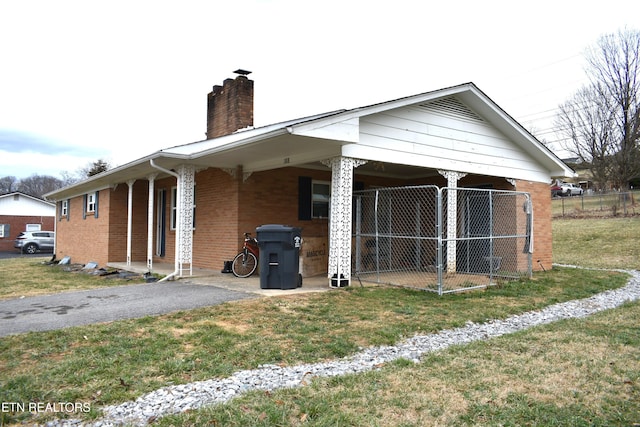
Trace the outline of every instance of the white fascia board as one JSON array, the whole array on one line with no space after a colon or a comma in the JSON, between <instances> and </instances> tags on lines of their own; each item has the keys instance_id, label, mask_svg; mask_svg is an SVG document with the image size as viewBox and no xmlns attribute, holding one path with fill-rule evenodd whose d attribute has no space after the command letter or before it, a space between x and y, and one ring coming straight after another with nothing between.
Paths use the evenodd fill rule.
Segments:
<instances>
[{"instance_id":1,"label":"white fascia board","mask_svg":"<svg viewBox=\"0 0 640 427\"><path fill-rule=\"evenodd\" d=\"M52 192L45 195L47 199L56 202L62 200L70 199L81 196L85 194L113 188L112 185L89 186L82 186L86 182L84 181L75 186L71 186L61 190Z\"/></svg>"}]
</instances>

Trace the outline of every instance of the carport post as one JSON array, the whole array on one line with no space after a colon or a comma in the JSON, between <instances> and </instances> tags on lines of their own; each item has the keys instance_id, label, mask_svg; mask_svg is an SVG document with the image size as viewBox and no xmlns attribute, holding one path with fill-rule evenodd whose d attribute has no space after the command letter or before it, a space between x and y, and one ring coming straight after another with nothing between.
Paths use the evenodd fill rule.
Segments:
<instances>
[{"instance_id":1,"label":"carport post","mask_svg":"<svg viewBox=\"0 0 640 427\"><path fill-rule=\"evenodd\" d=\"M192 253L193 247L193 227L195 172L195 168L193 165L183 164L177 167L178 178L177 195L179 203L177 207L177 216L179 220L176 226L176 235L179 243L177 246L177 257L179 261L179 275L182 276L184 264L189 264L189 275L193 275Z\"/></svg>"},{"instance_id":2,"label":"carport post","mask_svg":"<svg viewBox=\"0 0 640 427\"><path fill-rule=\"evenodd\" d=\"M336 285L341 286L344 279L348 285L350 283L351 265L352 206L353 188L353 170L367 161L340 156L322 162L332 168L329 228L329 247L328 278L331 279L335 273Z\"/></svg>"},{"instance_id":3,"label":"carport post","mask_svg":"<svg viewBox=\"0 0 640 427\"><path fill-rule=\"evenodd\" d=\"M148 272L151 272L153 267L153 233L154 204L155 188L154 190L155 178L159 174L155 173L148 176L148 218L147 222L148 226L147 233L147 266Z\"/></svg>"},{"instance_id":4,"label":"carport post","mask_svg":"<svg viewBox=\"0 0 640 427\"><path fill-rule=\"evenodd\" d=\"M438 172L447 179L448 184L447 199L447 273L455 273L457 269L456 261L457 253L456 249L457 243L457 194L458 180L467 175L466 173L451 171L439 170Z\"/></svg>"},{"instance_id":5,"label":"carport post","mask_svg":"<svg viewBox=\"0 0 640 427\"><path fill-rule=\"evenodd\" d=\"M127 248L126 265L129 266L131 265L132 241L132 210L133 188L133 184L135 183L135 179L127 181L128 189L128 202L127 206L128 210L127 215Z\"/></svg>"}]
</instances>

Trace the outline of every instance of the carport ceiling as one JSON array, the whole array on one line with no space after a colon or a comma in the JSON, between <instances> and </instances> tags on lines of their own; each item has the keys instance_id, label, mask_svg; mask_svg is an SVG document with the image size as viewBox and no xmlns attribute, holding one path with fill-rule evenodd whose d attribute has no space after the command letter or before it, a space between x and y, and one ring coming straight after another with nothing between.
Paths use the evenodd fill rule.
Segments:
<instances>
[{"instance_id":1,"label":"carport ceiling","mask_svg":"<svg viewBox=\"0 0 640 427\"><path fill-rule=\"evenodd\" d=\"M371 161L356 168L354 173L361 175L376 176L403 179L415 179L428 178L436 176L440 176L437 170L407 165L376 161ZM326 170L329 168L320 162L315 162L302 165L300 167L311 169Z\"/></svg>"}]
</instances>

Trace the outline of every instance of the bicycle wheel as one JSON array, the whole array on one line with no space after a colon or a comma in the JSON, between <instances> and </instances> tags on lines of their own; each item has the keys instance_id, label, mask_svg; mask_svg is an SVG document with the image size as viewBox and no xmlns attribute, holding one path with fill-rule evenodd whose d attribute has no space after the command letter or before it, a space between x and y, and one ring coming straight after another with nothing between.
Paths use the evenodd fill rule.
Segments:
<instances>
[{"instance_id":1,"label":"bicycle wheel","mask_svg":"<svg viewBox=\"0 0 640 427\"><path fill-rule=\"evenodd\" d=\"M254 273L257 267L258 262L256 256L249 252L245 253L241 251L234 259L232 263L232 271L235 276L243 278L248 277Z\"/></svg>"}]
</instances>

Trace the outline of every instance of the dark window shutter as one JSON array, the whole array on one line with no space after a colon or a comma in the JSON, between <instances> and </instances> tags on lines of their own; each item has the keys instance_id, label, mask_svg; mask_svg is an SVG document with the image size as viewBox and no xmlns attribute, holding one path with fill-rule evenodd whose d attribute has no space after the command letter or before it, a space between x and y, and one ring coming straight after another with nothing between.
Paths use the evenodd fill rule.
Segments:
<instances>
[{"instance_id":1,"label":"dark window shutter","mask_svg":"<svg viewBox=\"0 0 640 427\"><path fill-rule=\"evenodd\" d=\"M99 191L96 191L95 193L95 197L94 201L95 201L94 213L94 217L97 218L98 218L99 198Z\"/></svg>"},{"instance_id":2,"label":"dark window shutter","mask_svg":"<svg viewBox=\"0 0 640 427\"><path fill-rule=\"evenodd\" d=\"M88 196L89 195L85 194L83 196L83 205L82 209L83 215L83 219L86 219L86 215L87 211L86 212L87 206L87 200Z\"/></svg>"},{"instance_id":3,"label":"dark window shutter","mask_svg":"<svg viewBox=\"0 0 640 427\"><path fill-rule=\"evenodd\" d=\"M299 204L298 209L299 211L298 216L298 220L311 220L312 214L312 177L299 176L298 201Z\"/></svg>"},{"instance_id":4,"label":"dark window shutter","mask_svg":"<svg viewBox=\"0 0 640 427\"><path fill-rule=\"evenodd\" d=\"M67 220L68 222L70 218L71 204L71 199L68 199L67 202Z\"/></svg>"}]
</instances>

